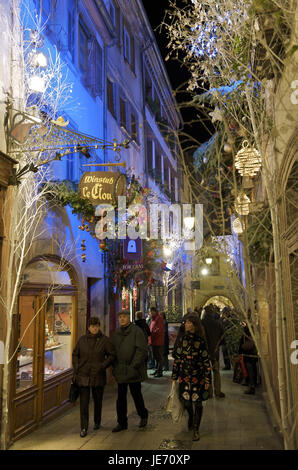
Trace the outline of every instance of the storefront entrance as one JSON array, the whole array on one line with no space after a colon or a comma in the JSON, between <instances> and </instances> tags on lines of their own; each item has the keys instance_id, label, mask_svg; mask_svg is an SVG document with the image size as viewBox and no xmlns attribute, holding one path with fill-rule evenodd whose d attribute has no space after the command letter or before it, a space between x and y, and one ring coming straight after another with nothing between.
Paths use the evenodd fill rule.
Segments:
<instances>
[{"instance_id":1,"label":"storefront entrance","mask_svg":"<svg viewBox=\"0 0 298 470\"><path fill-rule=\"evenodd\" d=\"M19 298L19 314L15 322L15 353L13 361L12 387L13 395L11 403L11 441L18 439L34 429L47 420L55 416L70 405L68 399L69 391L72 375L72 351L74 347L75 334L76 289L72 286L67 272L59 270L54 263L42 261L33 264L27 271L28 282L24 283ZM52 281L44 283L35 283L37 277L42 281ZM57 282L63 280L63 285Z\"/></svg>"}]
</instances>

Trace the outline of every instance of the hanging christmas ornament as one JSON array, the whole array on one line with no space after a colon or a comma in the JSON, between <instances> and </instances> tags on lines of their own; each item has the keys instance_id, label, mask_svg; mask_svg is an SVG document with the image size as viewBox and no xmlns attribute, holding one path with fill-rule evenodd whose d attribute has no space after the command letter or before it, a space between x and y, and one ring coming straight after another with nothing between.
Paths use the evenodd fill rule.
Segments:
<instances>
[{"instance_id":1,"label":"hanging christmas ornament","mask_svg":"<svg viewBox=\"0 0 298 470\"><path fill-rule=\"evenodd\" d=\"M251 202L249 198L246 194L242 193L237 197L237 198L235 202L235 209L238 214L243 215L248 215L249 213L249 206Z\"/></svg>"},{"instance_id":2,"label":"hanging christmas ornament","mask_svg":"<svg viewBox=\"0 0 298 470\"><path fill-rule=\"evenodd\" d=\"M81 255L82 262L85 262L86 260L86 254L84 253L85 249L86 251L85 240L82 240L81 247L81 249L83 253Z\"/></svg>"},{"instance_id":3,"label":"hanging christmas ornament","mask_svg":"<svg viewBox=\"0 0 298 470\"><path fill-rule=\"evenodd\" d=\"M235 166L239 173L243 176L255 176L259 171L261 167L261 156L259 152L254 148L250 147L248 141L244 140L242 144L242 149L236 154L235 161Z\"/></svg>"},{"instance_id":4,"label":"hanging christmas ornament","mask_svg":"<svg viewBox=\"0 0 298 470\"><path fill-rule=\"evenodd\" d=\"M232 228L235 233L238 234L242 234L244 230L244 224L239 218L235 218L232 224Z\"/></svg>"},{"instance_id":5,"label":"hanging christmas ornament","mask_svg":"<svg viewBox=\"0 0 298 470\"><path fill-rule=\"evenodd\" d=\"M228 143L224 144L224 145L223 149L225 153L231 153L232 151L232 146Z\"/></svg>"}]
</instances>

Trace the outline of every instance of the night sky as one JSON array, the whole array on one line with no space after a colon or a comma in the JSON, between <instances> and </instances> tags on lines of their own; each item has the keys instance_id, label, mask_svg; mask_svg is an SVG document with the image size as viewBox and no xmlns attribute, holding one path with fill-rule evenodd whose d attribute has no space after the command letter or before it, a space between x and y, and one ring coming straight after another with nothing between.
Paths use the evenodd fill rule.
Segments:
<instances>
[{"instance_id":1,"label":"night sky","mask_svg":"<svg viewBox=\"0 0 298 470\"><path fill-rule=\"evenodd\" d=\"M165 58L169 51L166 46L168 42L164 28L158 28L163 19L166 11L169 7L169 3L168 0L155 0L154 2L151 0L143 0L143 4L150 22L163 59ZM193 109L180 109L184 120L184 128L186 132L192 135L202 143L210 138L210 134L208 133L200 122L197 111ZM178 86L186 82L189 76L188 70L177 61L169 59L165 64L173 90L176 90ZM176 96L178 103L191 98L189 94L179 92ZM186 123L192 120L196 120L196 124L189 125ZM212 132L213 133L212 125L208 125Z\"/></svg>"}]
</instances>

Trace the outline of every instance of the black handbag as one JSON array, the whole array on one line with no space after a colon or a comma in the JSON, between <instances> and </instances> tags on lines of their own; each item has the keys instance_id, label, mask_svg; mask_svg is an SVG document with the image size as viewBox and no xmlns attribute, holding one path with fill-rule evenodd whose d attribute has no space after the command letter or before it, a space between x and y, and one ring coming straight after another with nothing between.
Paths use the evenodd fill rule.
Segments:
<instances>
[{"instance_id":1,"label":"black handbag","mask_svg":"<svg viewBox=\"0 0 298 470\"><path fill-rule=\"evenodd\" d=\"M80 388L76 383L72 381L70 388L69 396L69 400L71 403L75 403L80 394Z\"/></svg>"}]
</instances>

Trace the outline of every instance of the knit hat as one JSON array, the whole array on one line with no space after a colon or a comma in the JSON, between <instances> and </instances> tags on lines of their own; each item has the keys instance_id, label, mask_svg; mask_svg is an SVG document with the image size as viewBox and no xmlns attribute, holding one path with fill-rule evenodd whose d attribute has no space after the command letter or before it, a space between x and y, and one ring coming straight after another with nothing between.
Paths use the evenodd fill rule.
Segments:
<instances>
[{"instance_id":1,"label":"knit hat","mask_svg":"<svg viewBox=\"0 0 298 470\"><path fill-rule=\"evenodd\" d=\"M121 314L130 316L130 311L128 310L121 310L118 312L117 313L118 316L121 315Z\"/></svg>"}]
</instances>

